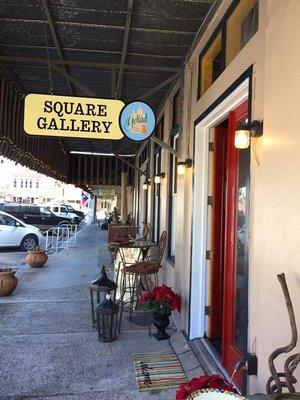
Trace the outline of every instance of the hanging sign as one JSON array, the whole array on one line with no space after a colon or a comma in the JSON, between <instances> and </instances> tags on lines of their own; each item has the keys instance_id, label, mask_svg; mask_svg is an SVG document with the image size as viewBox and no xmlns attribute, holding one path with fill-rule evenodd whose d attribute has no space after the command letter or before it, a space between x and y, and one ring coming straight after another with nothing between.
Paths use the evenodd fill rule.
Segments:
<instances>
[{"instance_id":1,"label":"hanging sign","mask_svg":"<svg viewBox=\"0 0 300 400\"><path fill-rule=\"evenodd\" d=\"M153 133L155 129L156 121L155 115L151 107L147 103L140 101L135 101L126 105L122 110L120 116L120 127L124 135L131 140L140 142L148 139Z\"/></svg>"},{"instance_id":2,"label":"hanging sign","mask_svg":"<svg viewBox=\"0 0 300 400\"><path fill-rule=\"evenodd\" d=\"M89 98L64 96L37 94L28 94L25 99L24 126L25 132L30 135L83 138L90 139L101 139L116 140L121 139L123 135L119 125L119 118L121 110L125 106L121 100Z\"/></svg>"}]
</instances>

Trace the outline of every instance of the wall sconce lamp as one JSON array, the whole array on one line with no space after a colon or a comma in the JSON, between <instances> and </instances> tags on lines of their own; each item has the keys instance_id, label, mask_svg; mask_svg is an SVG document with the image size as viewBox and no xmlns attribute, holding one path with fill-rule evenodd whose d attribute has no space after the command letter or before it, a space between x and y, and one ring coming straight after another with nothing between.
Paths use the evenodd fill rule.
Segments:
<instances>
[{"instance_id":1,"label":"wall sconce lamp","mask_svg":"<svg viewBox=\"0 0 300 400\"><path fill-rule=\"evenodd\" d=\"M150 180L146 179L142 185L142 189L145 190L147 190L149 185L150 185Z\"/></svg>"},{"instance_id":2,"label":"wall sconce lamp","mask_svg":"<svg viewBox=\"0 0 300 400\"><path fill-rule=\"evenodd\" d=\"M193 163L192 159L187 159L183 162L178 162L177 165L177 171L178 175L184 175L185 173L186 168L191 168Z\"/></svg>"},{"instance_id":3,"label":"wall sconce lamp","mask_svg":"<svg viewBox=\"0 0 300 400\"><path fill-rule=\"evenodd\" d=\"M159 173L161 174L156 174L154 177L154 181L156 184L160 184L162 180L165 176L165 173Z\"/></svg>"},{"instance_id":4,"label":"wall sconce lamp","mask_svg":"<svg viewBox=\"0 0 300 400\"><path fill-rule=\"evenodd\" d=\"M263 122L255 120L250 124L244 123L243 123L238 126L235 132L234 144L237 149L245 149L249 147L250 143L250 137L259 137L263 135Z\"/></svg>"}]
</instances>

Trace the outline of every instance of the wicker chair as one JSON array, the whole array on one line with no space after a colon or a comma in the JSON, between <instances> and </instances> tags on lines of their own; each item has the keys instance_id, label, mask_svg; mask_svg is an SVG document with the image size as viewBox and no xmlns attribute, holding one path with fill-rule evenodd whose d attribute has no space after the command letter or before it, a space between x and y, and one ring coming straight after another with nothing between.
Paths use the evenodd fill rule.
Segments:
<instances>
[{"instance_id":1,"label":"wicker chair","mask_svg":"<svg viewBox=\"0 0 300 400\"><path fill-rule=\"evenodd\" d=\"M164 230L159 240L156 250L156 254L152 257L147 258L143 261L126 266L126 264L122 270L121 289L120 306L119 329L121 325L123 310L126 310L130 312L130 320L132 320L132 312L142 312L138 308L138 298L144 293L153 289L159 282L158 277L158 273L165 252L167 240L167 235ZM149 322L149 316L146 312L148 319L149 337L151 333L151 326Z\"/></svg>"}]
</instances>

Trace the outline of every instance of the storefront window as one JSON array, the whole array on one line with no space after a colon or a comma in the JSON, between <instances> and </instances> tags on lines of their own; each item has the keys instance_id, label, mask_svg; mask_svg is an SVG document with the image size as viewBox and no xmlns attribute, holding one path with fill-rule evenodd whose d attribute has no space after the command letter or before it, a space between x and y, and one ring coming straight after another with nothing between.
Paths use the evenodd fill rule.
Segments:
<instances>
[{"instance_id":1,"label":"storefront window","mask_svg":"<svg viewBox=\"0 0 300 400\"><path fill-rule=\"evenodd\" d=\"M223 70L222 61L222 32L219 33L212 43L202 56L201 56L199 61L200 65L200 83L199 92L200 96L199 97L203 95L218 77L219 77Z\"/></svg>"},{"instance_id":2,"label":"storefront window","mask_svg":"<svg viewBox=\"0 0 300 400\"><path fill-rule=\"evenodd\" d=\"M199 60L198 98L198 99L203 95L248 42L255 34L258 30L259 18L259 0L240 0L234 8L232 7L228 10L200 55Z\"/></svg>"},{"instance_id":3,"label":"storefront window","mask_svg":"<svg viewBox=\"0 0 300 400\"><path fill-rule=\"evenodd\" d=\"M170 157L170 169L169 192L169 230L168 251L168 255L170 260L175 263L176 249L175 250L176 236L176 220L177 198L177 161L178 161L177 157L171 154ZM176 150L178 150L178 133L172 137L172 147Z\"/></svg>"},{"instance_id":4,"label":"storefront window","mask_svg":"<svg viewBox=\"0 0 300 400\"><path fill-rule=\"evenodd\" d=\"M173 122L172 127L173 129L178 126L180 125L181 114L180 99L180 91L178 90L173 99Z\"/></svg>"},{"instance_id":5,"label":"storefront window","mask_svg":"<svg viewBox=\"0 0 300 400\"><path fill-rule=\"evenodd\" d=\"M245 46L258 30L258 0L241 0L227 21L226 28L226 66L232 61L244 46Z\"/></svg>"},{"instance_id":6,"label":"storefront window","mask_svg":"<svg viewBox=\"0 0 300 400\"><path fill-rule=\"evenodd\" d=\"M154 182L154 188L153 192L154 196L154 200L153 205L154 203L153 218L153 237L155 243L159 240L160 232L160 200L161 184L155 184ZM155 175L161 173L161 150L158 150L156 154L155 155L154 161Z\"/></svg>"}]
</instances>

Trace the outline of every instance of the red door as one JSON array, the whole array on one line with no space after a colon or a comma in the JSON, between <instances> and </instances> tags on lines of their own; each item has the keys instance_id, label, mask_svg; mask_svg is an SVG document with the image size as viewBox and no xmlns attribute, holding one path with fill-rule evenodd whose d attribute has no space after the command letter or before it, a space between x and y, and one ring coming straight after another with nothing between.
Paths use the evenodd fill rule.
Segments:
<instances>
[{"instance_id":1,"label":"red door","mask_svg":"<svg viewBox=\"0 0 300 400\"><path fill-rule=\"evenodd\" d=\"M209 316L209 330L208 335L215 348L220 352L221 350L223 311L223 306L224 270L224 237L226 193L226 176L227 154L228 127L227 122L219 126L215 127L214 137L215 149L213 153L214 160L213 181L212 185L214 202L213 201L211 227L211 266L210 268L211 272L210 281L211 279L210 302L211 310Z\"/></svg>"},{"instance_id":2,"label":"red door","mask_svg":"<svg viewBox=\"0 0 300 400\"><path fill-rule=\"evenodd\" d=\"M248 235L249 187L249 149L241 150L237 150L234 146L234 136L237 125L248 117L248 100L236 109L229 113L228 130L226 196L225 216L224 265L223 329L222 342L222 363L231 374L235 364L247 352L248 293ZM243 388L244 372L240 371L235 378L238 385Z\"/></svg>"}]
</instances>

